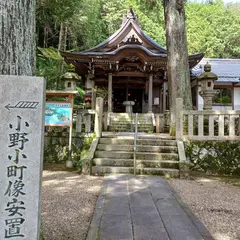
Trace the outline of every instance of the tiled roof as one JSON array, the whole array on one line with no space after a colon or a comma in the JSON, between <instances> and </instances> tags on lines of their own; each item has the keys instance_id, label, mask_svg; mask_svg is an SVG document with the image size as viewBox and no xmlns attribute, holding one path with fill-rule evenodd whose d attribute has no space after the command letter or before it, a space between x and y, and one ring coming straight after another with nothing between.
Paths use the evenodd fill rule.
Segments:
<instances>
[{"instance_id":1,"label":"tiled roof","mask_svg":"<svg viewBox=\"0 0 240 240\"><path fill-rule=\"evenodd\" d=\"M198 76L203 72L204 66L208 61L211 65L211 71L216 74L217 74L218 78L217 82L240 82L240 59L229 59L203 58L198 64L198 65L191 70L193 76Z\"/></svg>"}]
</instances>

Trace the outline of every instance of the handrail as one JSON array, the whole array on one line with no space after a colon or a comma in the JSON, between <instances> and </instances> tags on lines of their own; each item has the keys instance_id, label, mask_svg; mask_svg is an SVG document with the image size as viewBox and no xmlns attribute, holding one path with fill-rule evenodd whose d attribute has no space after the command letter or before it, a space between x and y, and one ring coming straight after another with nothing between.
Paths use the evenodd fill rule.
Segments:
<instances>
[{"instance_id":1,"label":"handrail","mask_svg":"<svg viewBox=\"0 0 240 240\"><path fill-rule=\"evenodd\" d=\"M136 113L135 123L135 127L134 142L134 175L136 175L136 145L138 130L138 113Z\"/></svg>"},{"instance_id":2,"label":"handrail","mask_svg":"<svg viewBox=\"0 0 240 240\"><path fill-rule=\"evenodd\" d=\"M131 107L132 105L130 100L130 106L131 110L130 114L131 122L131 132L133 132L133 126L132 119L133 121L132 116L132 108Z\"/></svg>"}]
</instances>

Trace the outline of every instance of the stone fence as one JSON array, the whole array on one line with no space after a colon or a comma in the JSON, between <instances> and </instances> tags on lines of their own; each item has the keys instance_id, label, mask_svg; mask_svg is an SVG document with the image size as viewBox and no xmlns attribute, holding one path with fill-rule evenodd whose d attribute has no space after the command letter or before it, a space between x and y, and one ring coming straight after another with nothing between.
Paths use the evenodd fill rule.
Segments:
<instances>
[{"instance_id":1,"label":"stone fence","mask_svg":"<svg viewBox=\"0 0 240 240\"><path fill-rule=\"evenodd\" d=\"M177 98L176 105L176 139L203 140L240 140L240 111L228 110L217 111L215 110L204 110L200 111L190 110L183 110L183 102L181 98Z\"/></svg>"}]
</instances>

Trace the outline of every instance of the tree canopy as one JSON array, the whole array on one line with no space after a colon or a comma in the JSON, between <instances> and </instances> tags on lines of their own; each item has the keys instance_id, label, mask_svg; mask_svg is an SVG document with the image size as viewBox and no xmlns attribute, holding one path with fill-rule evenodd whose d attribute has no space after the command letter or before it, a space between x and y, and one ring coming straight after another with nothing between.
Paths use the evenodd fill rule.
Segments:
<instances>
[{"instance_id":1,"label":"tree canopy","mask_svg":"<svg viewBox=\"0 0 240 240\"><path fill-rule=\"evenodd\" d=\"M37 0L37 15L38 45L41 47L57 47L59 43L60 24L63 23L68 27L66 45L68 50L82 50L92 47L104 40L110 35L119 29L123 16L131 6L138 15L141 28L152 38L160 44L165 46L164 16L163 11L162 0L129 0L125 1L111 0L68 0L63 2L59 0ZM226 5L219 0L209 1L204 3L186 2L186 16L188 47L189 53L204 52L206 57L233 58L240 58L240 4L234 3Z\"/></svg>"},{"instance_id":2,"label":"tree canopy","mask_svg":"<svg viewBox=\"0 0 240 240\"><path fill-rule=\"evenodd\" d=\"M161 45L166 47L166 42L164 24L164 13L162 0L128 0L124 1L114 0L67 0L63 2L60 0L37 0L37 44L40 49L37 64L39 74L47 78L49 88L59 88L59 77L65 69L62 67L61 58L58 60L42 54L42 48L46 48L65 49L68 51L81 51L92 47L103 41L120 28L123 16L128 12L130 5L138 16L140 26L144 32ZM214 0L198 3L190 1L185 1L188 50L189 54L204 52L205 57L226 58L240 58L240 4L235 3L225 4L220 0ZM59 44L65 47L59 48Z\"/></svg>"}]
</instances>

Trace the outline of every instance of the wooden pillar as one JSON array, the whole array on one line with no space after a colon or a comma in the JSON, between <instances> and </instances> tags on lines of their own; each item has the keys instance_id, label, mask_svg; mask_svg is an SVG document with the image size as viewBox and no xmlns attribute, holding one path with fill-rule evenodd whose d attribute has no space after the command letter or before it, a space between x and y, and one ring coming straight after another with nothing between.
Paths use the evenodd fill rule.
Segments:
<instances>
[{"instance_id":1,"label":"wooden pillar","mask_svg":"<svg viewBox=\"0 0 240 240\"><path fill-rule=\"evenodd\" d=\"M112 112L112 73L110 73L112 72L108 73L108 112Z\"/></svg>"},{"instance_id":2,"label":"wooden pillar","mask_svg":"<svg viewBox=\"0 0 240 240\"><path fill-rule=\"evenodd\" d=\"M94 109L95 109L96 101L96 97L95 84L95 80L93 77L92 82L92 99L91 108Z\"/></svg>"},{"instance_id":3,"label":"wooden pillar","mask_svg":"<svg viewBox=\"0 0 240 240\"><path fill-rule=\"evenodd\" d=\"M166 96L167 86L167 82L164 81L163 86L163 114L166 110Z\"/></svg>"},{"instance_id":4,"label":"wooden pillar","mask_svg":"<svg viewBox=\"0 0 240 240\"><path fill-rule=\"evenodd\" d=\"M152 108L153 102L152 104L153 97L152 93L153 81L153 74L149 74L149 82L148 97L148 112L150 113L152 112Z\"/></svg>"}]
</instances>

